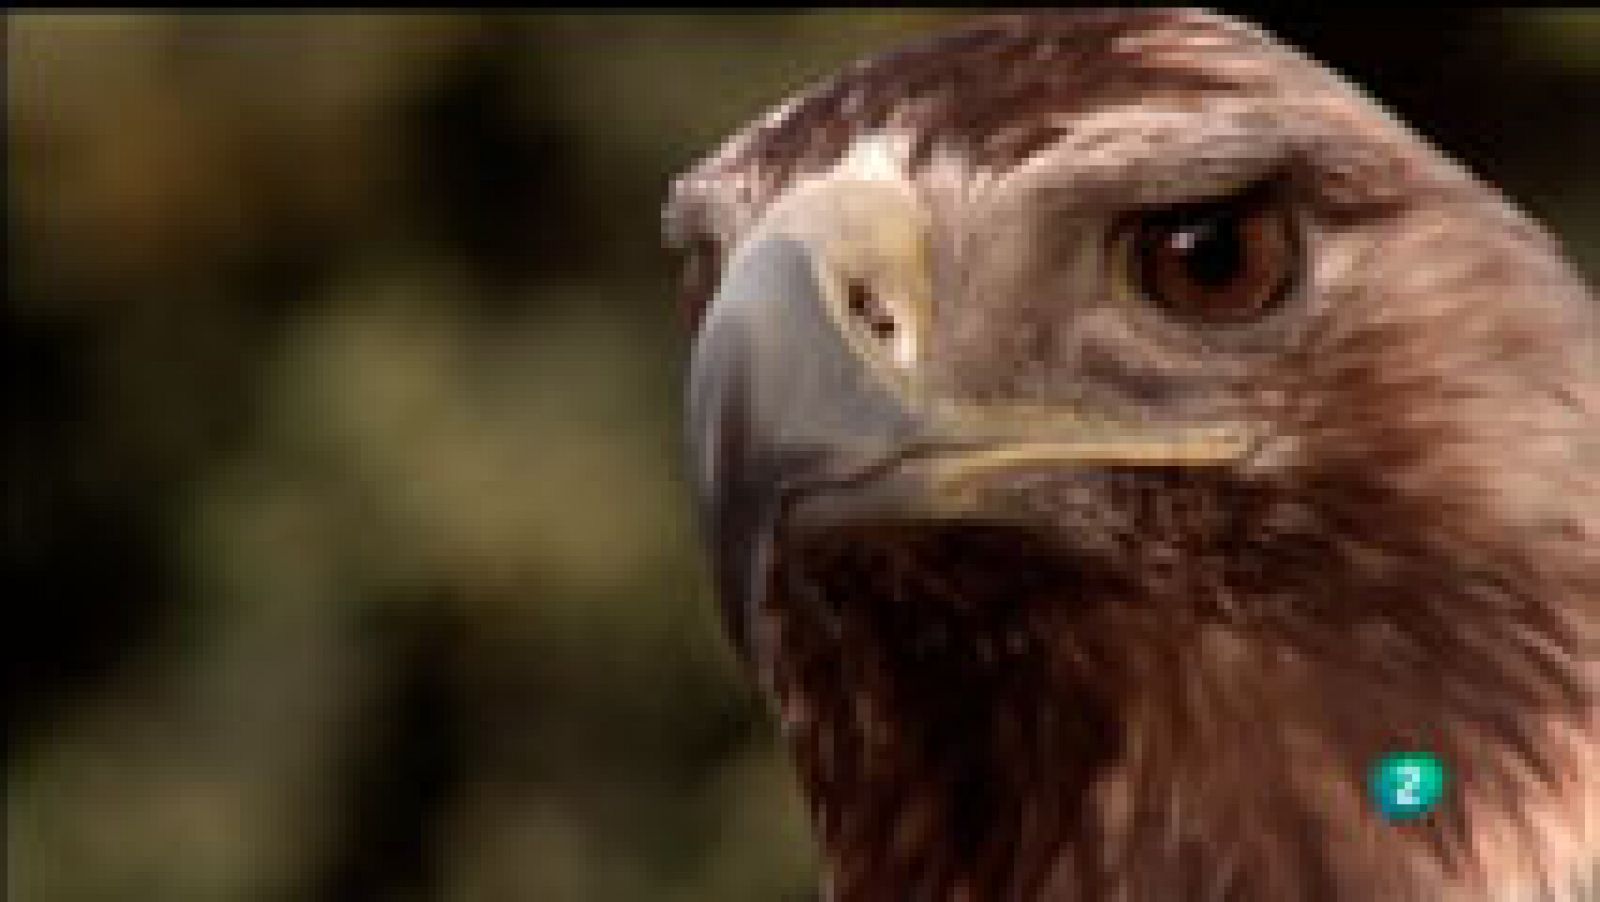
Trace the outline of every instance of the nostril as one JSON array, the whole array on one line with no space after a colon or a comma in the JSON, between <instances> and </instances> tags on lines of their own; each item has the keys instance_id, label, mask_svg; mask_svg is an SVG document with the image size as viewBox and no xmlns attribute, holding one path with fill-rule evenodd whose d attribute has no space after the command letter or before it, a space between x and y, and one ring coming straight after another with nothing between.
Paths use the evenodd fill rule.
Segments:
<instances>
[{"instance_id":1,"label":"nostril","mask_svg":"<svg viewBox=\"0 0 1600 902\"><path fill-rule=\"evenodd\" d=\"M851 281L847 287L846 303L851 316L858 320L876 339L885 340L893 338L897 331L898 326L894 318L875 293L862 281Z\"/></svg>"},{"instance_id":2,"label":"nostril","mask_svg":"<svg viewBox=\"0 0 1600 902\"><path fill-rule=\"evenodd\" d=\"M859 281L851 281L848 286L848 304L853 315L864 316L868 315L875 301L871 291L865 284Z\"/></svg>"}]
</instances>

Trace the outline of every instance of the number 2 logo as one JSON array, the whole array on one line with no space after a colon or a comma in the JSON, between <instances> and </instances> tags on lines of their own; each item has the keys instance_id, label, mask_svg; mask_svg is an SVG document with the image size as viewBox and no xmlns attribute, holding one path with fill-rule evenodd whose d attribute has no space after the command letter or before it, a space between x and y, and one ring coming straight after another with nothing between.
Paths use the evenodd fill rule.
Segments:
<instances>
[{"instance_id":1,"label":"number 2 logo","mask_svg":"<svg viewBox=\"0 0 1600 902\"><path fill-rule=\"evenodd\" d=\"M1370 790L1373 802L1383 816L1390 821L1403 821L1420 817L1430 812L1442 799L1447 781L1447 770L1438 758L1426 752L1402 752L1385 756L1373 766L1370 776Z\"/></svg>"},{"instance_id":2,"label":"number 2 logo","mask_svg":"<svg viewBox=\"0 0 1600 902\"><path fill-rule=\"evenodd\" d=\"M1394 799L1396 804L1402 806L1415 806L1420 804L1420 788L1424 778L1422 769L1414 764L1407 764L1397 768L1398 778Z\"/></svg>"}]
</instances>

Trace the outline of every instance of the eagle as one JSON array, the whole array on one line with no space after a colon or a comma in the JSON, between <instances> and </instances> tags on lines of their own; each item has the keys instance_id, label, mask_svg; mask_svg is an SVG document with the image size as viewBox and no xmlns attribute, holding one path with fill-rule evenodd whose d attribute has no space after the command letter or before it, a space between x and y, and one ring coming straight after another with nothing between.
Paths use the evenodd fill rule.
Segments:
<instances>
[{"instance_id":1,"label":"eagle","mask_svg":"<svg viewBox=\"0 0 1600 902\"><path fill-rule=\"evenodd\" d=\"M1557 242L1532 218L1335 73L1249 23L1215 13L1148 10L989 15L853 65L773 108L673 181L663 216L670 243L682 251L693 338L686 397L689 456L723 620L793 756L833 900L1570 900L1600 895L1600 312ZM1386 820L1370 796L1373 762L1417 750L1435 756L1450 776L1437 808L1413 821Z\"/></svg>"}]
</instances>

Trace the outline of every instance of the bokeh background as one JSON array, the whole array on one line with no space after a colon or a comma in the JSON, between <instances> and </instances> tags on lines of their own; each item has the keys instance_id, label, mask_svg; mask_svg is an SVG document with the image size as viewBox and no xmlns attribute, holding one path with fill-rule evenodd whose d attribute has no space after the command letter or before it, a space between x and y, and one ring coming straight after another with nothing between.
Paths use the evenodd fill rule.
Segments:
<instances>
[{"instance_id":1,"label":"bokeh background","mask_svg":"<svg viewBox=\"0 0 1600 902\"><path fill-rule=\"evenodd\" d=\"M7 285L0 349L5 371L6 892L10 900L736 900L808 898L815 858L770 722L725 649L710 601L680 465L678 421L684 346L672 258L658 247L658 209L668 177L769 103L857 55L962 18L960 11L766 15L7 15ZM1551 224L1591 274L1600 271L1600 13L1592 12L1272 14L1266 23L1346 71Z\"/></svg>"}]
</instances>

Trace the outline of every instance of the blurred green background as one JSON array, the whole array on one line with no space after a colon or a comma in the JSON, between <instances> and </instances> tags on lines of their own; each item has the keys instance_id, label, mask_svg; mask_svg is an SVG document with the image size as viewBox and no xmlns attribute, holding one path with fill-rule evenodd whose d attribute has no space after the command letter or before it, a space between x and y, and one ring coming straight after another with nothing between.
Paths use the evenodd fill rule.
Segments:
<instances>
[{"instance_id":1,"label":"blurred green background","mask_svg":"<svg viewBox=\"0 0 1600 902\"><path fill-rule=\"evenodd\" d=\"M763 15L7 15L7 289L2 336L9 415L4 461L7 588L6 890L12 900L728 900L805 898L815 890L814 851L768 719L723 645L680 472L678 421L685 332L674 305L675 265L658 246L658 208L668 178L768 104L853 57L962 18L959 11ZM1600 12L1269 15L1268 25L1345 70L1552 225L1591 274L1600 268Z\"/></svg>"}]
</instances>

